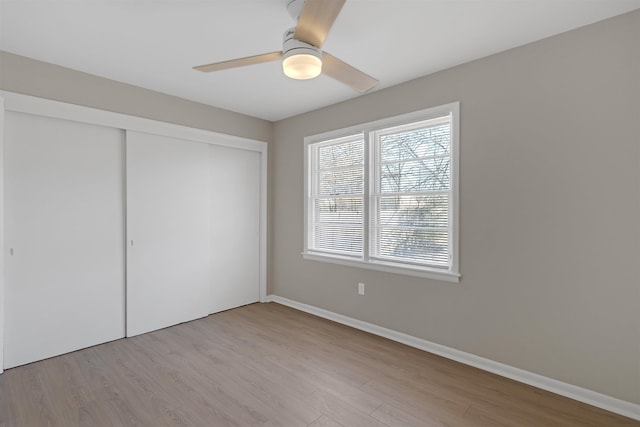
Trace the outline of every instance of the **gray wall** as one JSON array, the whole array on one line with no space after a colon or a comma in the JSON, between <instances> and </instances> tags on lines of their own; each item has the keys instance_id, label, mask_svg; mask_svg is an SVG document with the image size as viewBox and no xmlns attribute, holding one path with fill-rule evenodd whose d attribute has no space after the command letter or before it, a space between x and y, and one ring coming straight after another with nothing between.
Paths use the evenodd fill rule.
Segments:
<instances>
[{"instance_id":1,"label":"gray wall","mask_svg":"<svg viewBox=\"0 0 640 427\"><path fill-rule=\"evenodd\" d=\"M505 52L327 108L276 123L271 148L271 255L269 292L398 331L635 403L640 405L640 82L640 10ZM461 104L461 283L454 284L303 260L303 136L310 135L459 100ZM356 291L359 280L367 284L367 295L358 296Z\"/></svg>"},{"instance_id":2,"label":"gray wall","mask_svg":"<svg viewBox=\"0 0 640 427\"><path fill-rule=\"evenodd\" d=\"M273 127L271 122L216 108L168 95L84 73L55 65L0 51L0 89L75 104L202 129L268 142L271 141Z\"/></svg>"}]
</instances>

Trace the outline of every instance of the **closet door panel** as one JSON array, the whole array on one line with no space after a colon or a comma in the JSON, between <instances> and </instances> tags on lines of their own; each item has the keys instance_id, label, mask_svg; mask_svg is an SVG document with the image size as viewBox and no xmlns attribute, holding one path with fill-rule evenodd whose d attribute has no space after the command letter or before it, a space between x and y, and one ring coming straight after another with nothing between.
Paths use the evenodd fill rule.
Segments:
<instances>
[{"instance_id":1,"label":"closet door panel","mask_svg":"<svg viewBox=\"0 0 640 427\"><path fill-rule=\"evenodd\" d=\"M209 312L211 266L210 268L209 175L207 144L168 137L128 131L126 144L127 188L127 335L132 336L206 316Z\"/></svg>"},{"instance_id":2,"label":"closet door panel","mask_svg":"<svg viewBox=\"0 0 640 427\"><path fill-rule=\"evenodd\" d=\"M260 153L231 147L211 145L209 151L211 173L211 238L213 279L212 286L211 313L217 312L259 301L260 247L259 233L260 227Z\"/></svg>"},{"instance_id":3,"label":"closet door panel","mask_svg":"<svg viewBox=\"0 0 640 427\"><path fill-rule=\"evenodd\" d=\"M123 132L116 129L7 111L5 119L5 299L5 367L12 367L123 337L124 333L124 250L123 185Z\"/></svg>"}]
</instances>

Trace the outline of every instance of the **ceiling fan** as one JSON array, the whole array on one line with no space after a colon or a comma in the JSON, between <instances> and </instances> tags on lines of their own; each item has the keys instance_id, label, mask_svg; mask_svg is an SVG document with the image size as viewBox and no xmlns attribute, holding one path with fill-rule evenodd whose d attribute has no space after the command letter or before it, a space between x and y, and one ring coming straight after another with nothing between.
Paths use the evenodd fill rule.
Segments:
<instances>
[{"instance_id":1,"label":"ceiling fan","mask_svg":"<svg viewBox=\"0 0 640 427\"><path fill-rule=\"evenodd\" d=\"M321 49L330 29L341 10L346 0L292 0L287 3L287 9L289 13L297 23L296 27L289 29L284 33L282 50L274 52L192 67L196 70L204 72L210 72L273 61L282 60L283 72L290 78L303 80L313 78L322 73L331 77L347 85L360 92L366 92L377 84L378 80L353 67Z\"/></svg>"}]
</instances>

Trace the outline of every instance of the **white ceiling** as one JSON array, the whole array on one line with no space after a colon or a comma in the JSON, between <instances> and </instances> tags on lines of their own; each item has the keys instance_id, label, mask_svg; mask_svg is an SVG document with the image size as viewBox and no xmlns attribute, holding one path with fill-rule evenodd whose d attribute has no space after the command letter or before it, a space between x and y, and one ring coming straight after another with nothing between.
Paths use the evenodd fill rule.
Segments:
<instances>
[{"instance_id":1,"label":"white ceiling","mask_svg":"<svg viewBox=\"0 0 640 427\"><path fill-rule=\"evenodd\" d=\"M191 66L280 50L282 33L295 24L285 10L286 0L0 0L0 50L6 51L222 108L274 121L356 97L360 94L326 76L307 81L294 81L283 76L280 64L275 62L206 74L192 70ZM640 8L639 0L347 0L322 48L381 81L374 91L635 9Z\"/></svg>"}]
</instances>

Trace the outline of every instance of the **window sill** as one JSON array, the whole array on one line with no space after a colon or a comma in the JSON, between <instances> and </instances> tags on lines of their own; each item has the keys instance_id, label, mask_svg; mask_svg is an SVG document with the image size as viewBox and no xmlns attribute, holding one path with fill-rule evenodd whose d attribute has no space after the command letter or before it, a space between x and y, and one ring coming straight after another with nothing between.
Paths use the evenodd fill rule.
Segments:
<instances>
[{"instance_id":1,"label":"window sill","mask_svg":"<svg viewBox=\"0 0 640 427\"><path fill-rule=\"evenodd\" d=\"M384 272L404 275L431 279L455 283L459 283L461 275L457 273L425 267L415 267L375 261L368 262L339 256L306 252L302 252L302 257L307 260L332 263L347 266L380 271Z\"/></svg>"}]
</instances>

